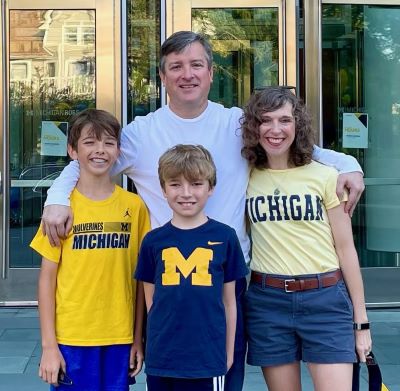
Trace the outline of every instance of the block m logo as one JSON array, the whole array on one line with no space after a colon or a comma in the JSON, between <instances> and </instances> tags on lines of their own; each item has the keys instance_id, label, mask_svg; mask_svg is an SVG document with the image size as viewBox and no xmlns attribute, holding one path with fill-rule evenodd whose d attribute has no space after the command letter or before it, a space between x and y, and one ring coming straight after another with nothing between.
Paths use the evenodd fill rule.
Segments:
<instances>
[{"instance_id":1,"label":"block m logo","mask_svg":"<svg viewBox=\"0 0 400 391\"><path fill-rule=\"evenodd\" d=\"M196 248L188 258L187 260L176 247L173 247L162 250L162 259L165 264L165 271L162 275L162 285L180 285L180 275L182 274L185 279L192 273L192 285L203 286L211 286L212 282L211 275L208 270L209 268L209 264L213 258L213 252L211 249L201 248Z\"/></svg>"}]
</instances>

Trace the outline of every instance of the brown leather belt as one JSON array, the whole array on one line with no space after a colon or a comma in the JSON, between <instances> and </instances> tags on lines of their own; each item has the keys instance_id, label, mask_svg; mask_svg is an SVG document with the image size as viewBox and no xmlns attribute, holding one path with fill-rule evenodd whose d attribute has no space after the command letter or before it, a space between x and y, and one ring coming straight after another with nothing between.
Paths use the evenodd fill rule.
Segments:
<instances>
[{"instance_id":1,"label":"brown leather belt","mask_svg":"<svg viewBox=\"0 0 400 391\"><path fill-rule=\"evenodd\" d=\"M306 277L304 278L298 277L286 279L281 278L277 278L270 275L253 271L251 273L251 282L263 285L281 289L287 292L294 292L307 290L328 287L332 286L342 279L342 273L339 269L333 272L324 274L319 278L313 277Z\"/></svg>"}]
</instances>

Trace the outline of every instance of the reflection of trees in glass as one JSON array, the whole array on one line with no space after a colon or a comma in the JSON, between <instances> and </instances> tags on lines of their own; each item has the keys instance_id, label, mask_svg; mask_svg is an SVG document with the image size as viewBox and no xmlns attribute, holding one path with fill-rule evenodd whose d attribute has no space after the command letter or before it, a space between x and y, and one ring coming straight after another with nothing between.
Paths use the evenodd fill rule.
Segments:
<instances>
[{"instance_id":1,"label":"reflection of trees in glass","mask_svg":"<svg viewBox=\"0 0 400 391\"><path fill-rule=\"evenodd\" d=\"M78 75L64 78L46 77L43 65L34 65L31 79L10 81L10 148L12 176L17 178L22 169L32 164L36 164L45 161L66 161L66 158L40 156L41 124L43 120L62 121L68 121L73 114L89 107L95 107L95 84L94 75Z\"/></svg>"},{"instance_id":2,"label":"reflection of trees in glass","mask_svg":"<svg viewBox=\"0 0 400 391\"><path fill-rule=\"evenodd\" d=\"M42 121L67 121L76 112L95 105L95 10L11 10L10 15L10 90L10 149L12 176L17 176L26 167L34 164L52 161L66 160L66 157L48 156L40 156L40 145Z\"/></svg>"},{"instance_id":3,"label":"reflection of trees in glass","mask_svg":"<svg viewBox=\"0 0 400 391\"><path fill-rule=\"evenodd\" d=\"M365 33L376 42L376 46L378 50L387 60L400 62L400 36L399 32L400 20L400 10L398 6L353 5L326 5L322 6L322 16L325 23L331 23L342 24L344 33L351 34L360 34L361 38ZM374 16L374 21L369 20L369 14Z\"/></svg>"},{"instance_id":4,"label":"reflection of trees in glass","mask_svg":"<svg viewBox=\"0 0 400 391\"><path fill-rule=\"evenodd\" d=\"M215 80L221 79L223 84L228 84L232 85L231 95L237 93L237 97L229 102L229 96L225 97L223 103L228 106L237 105L242 105L255 87L260 87L278 83L279 44L278 39L278 10L273 8L241 9L224 8L226 9L192 9L192 19L193 31L199 32L205 35L212 44L215 56L214 68ZM211 97L218 101L221 96Z\"/></svg>"},{"instance_id":5,"label":"reflection of trees in glass","mask_svg":"<svg viewBox=\"0 0 400 391\"><path fill-rule=\"evenodd\" d=\"M155 0L151 1L145 0L132 0L128 2L128 31L127 35L128 69L128 122L132 120L135 115L144 115L154 110L159 107L159 86L160 84L158 74L159 49L160 35L160 2Z\"/></svg>"}]
</instances>

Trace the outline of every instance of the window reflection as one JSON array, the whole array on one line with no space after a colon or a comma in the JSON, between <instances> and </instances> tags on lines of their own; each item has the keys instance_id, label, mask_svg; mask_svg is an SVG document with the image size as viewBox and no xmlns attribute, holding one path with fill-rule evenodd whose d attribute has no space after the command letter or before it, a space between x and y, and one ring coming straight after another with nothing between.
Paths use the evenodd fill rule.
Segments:
<instances>
[{"instance_id":1,"label":"window reflection","mask_svg":"<svg viewBox=\"0 0 400 391\"><path fill-rule=\"evenodd\" d=\"M279 21L277 8L242 8L204 9L192 9L192 29L207 36L212 44L214 56L214 79L210 93L210 99L228 107L237 106L242 106L246 103L254 89L265 86L279 84Z\"/></svg>"},{"instance_id":2,"label":"window reflection","mask_svg":"<svg viewBox=\"0 0 400 391\"><path fill-rule=\"evenodd\" d=\"M9 64L10 74L9 89L10 173L11 179L10 202L10 267L29 267L39 265L39 257L29 250L29 243L39 224L47 189L68 161L66 143L68 129L67 122L72 115L86 108L95 106L95 12L91 10L10 10L10 51Z\"/></svg>"},{"instance_id":3,"label":"window reflection","mask_svg":"<svg viewBox=\"0 0 400 391\"><path fill-rule=\"evenodd\" d=\"M354 230L357 248L363 266L400 266L400 254L399 229L400 211L398 200L400 196L400 119L396 107L400 104L398 87L400 83L400 6L392 6L325 4L322 8L322 47L324 146L354 155L362 165L365 174L366 192L353 219ZM358 119L361 115L368 116L368 125L366 129L355 126L351 127L353 140L358 134L366 136L366 143L358 143L346 144L346 118Z\"/></svg>"},{"instance_id":4,"label":"window reflection","mask_svg":"<svg viewBox=\"0 0 400 391\"><path fill-rule=\"evenodd\" d=\"M155 0L148 1L144 0L135 1L131 0L127 4L128 16L127 41L128 63L128 123L132 121L136 115L144 115L159 108L161 104L160 97L160 81L158 73L159 54L160 46L160 2Z\"/></svg>"}]
</instances>

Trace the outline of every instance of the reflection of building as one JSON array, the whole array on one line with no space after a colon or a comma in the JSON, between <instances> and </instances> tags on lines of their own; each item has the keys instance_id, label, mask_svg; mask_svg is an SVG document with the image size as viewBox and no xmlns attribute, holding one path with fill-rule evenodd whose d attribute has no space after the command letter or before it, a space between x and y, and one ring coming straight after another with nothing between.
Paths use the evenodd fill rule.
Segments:
<instances>
[{"instance_id":1,"label":"reflection of building","mask_svg":"<svg viewBox=\"0 0 400 391\"><path fill-rule=\"evenodd\" d=\"M87 94L91 95L94 91L95 59L95 26L94 13L90 11L29 11L23 12L14 10L10 14L10 78L13 88L21 89L21 84L50 93L53 89L57 90L68 86L72 94L77 95Z\"/></svg>"},{"instance_id":2,"label":"reflection of building","mask_svg":"<svg viewBox=\"0 0 400 391\"><path fill-rule=\"evenodd\" d=\"M70 4L60 4L63 10L51 9L47 0L35 0L32 9L16 7L26 0L8 0L5 18L9 27L3 46L4 54L9 50L9 61L1 67L9 70L10 78L2 80L4 92L8 88L9 97L4 112L8 111L8 128L3 130L3 178L11 179L11 188L6 187L3 223L0 227L4 240L0 244L0 250L5 248L4 242L10 241L9 266L2 268L12 274L25 267L36 268L39 261L27 248L27 243L40 220L42 204L51 175L66 163L66 157L42 154L41 148L43 121L64 122L75 112L94 105L111 111L128 123L137 115L145 115L168 102L158 75L159 50L162 40L174 31L191 29L204 33L211 41L214 51L214 80L209 98L228 106L243 106L254 89L277 84L295 86L298 94L305 98L312 112L321 145L354 155L364 168L366 191L353 217L354 236L366 279L367 300L374 303L400 303L400 294L397 281L400 276L400 257L398 234L400 229L398 201L400 190L400 109L399 89L400 81L400 0L352 1L276 0L195 0L128 0L124 2L105 0L69 0ZM355 144L351 147L344 145L343 118L345 114L368 114L367 147ZM14 287L10 297L21 292ZM12 221L11 233L8 215Z\"/></svg>"}]
</instances>

